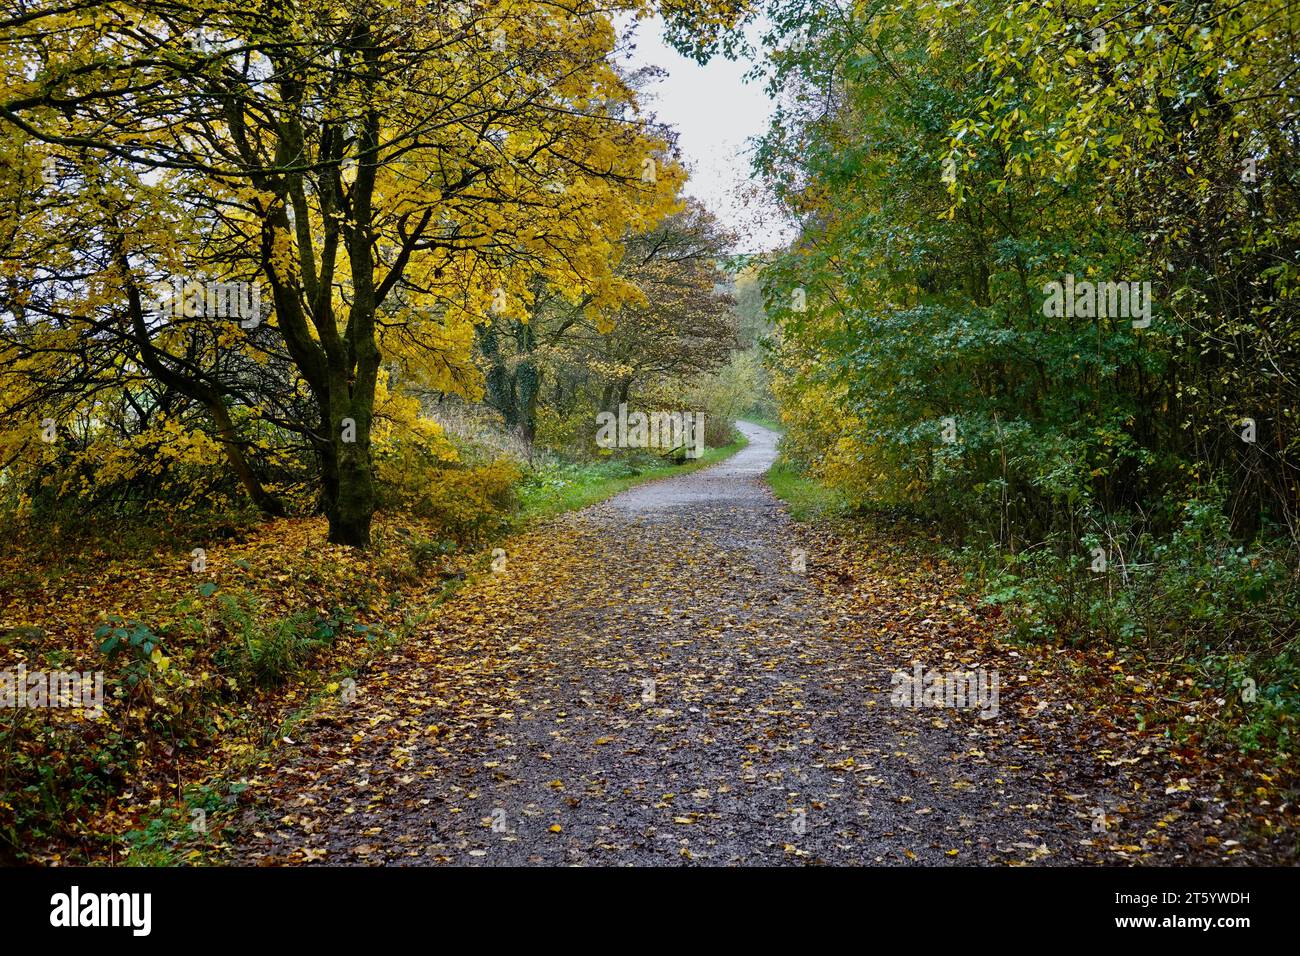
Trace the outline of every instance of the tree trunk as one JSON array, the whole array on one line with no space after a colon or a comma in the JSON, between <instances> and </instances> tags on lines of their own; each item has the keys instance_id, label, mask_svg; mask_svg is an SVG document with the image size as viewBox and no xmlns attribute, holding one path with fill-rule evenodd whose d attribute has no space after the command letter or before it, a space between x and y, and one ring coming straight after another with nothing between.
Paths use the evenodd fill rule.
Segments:
<instances>
[{"instance_id":1,"label":"tree trunk","mask_svg":"<svg viewBox=\"0 0 1300 956\"><path fill-rule=\"evenodd\" d=\"M487 404L497 410L502 416L504 425L507 430L513 429L517 421L513 379L506 366L506 360L500 350L497 330L495 325L478 325L476 329L481 353L488 362L488 368L485 374L485 388Z\"/></svg>"},{"instance_id":2,"label":"tree trunk","mask_svg":"<svg viewBox=\"0 0 1300 956\"><path fill-rule=\"evenodd\" d=\"M377 502L370 443L371 410L365 396L357 393L350 404L337 408L328 427L327 440L319 445L322 466L321 507L328 520L328 539L331 543L366 548L371 544L371 525Z\"/></svg>"},{"instance_id":3,"label":"tree trunk","mask_svg":"<svg viewBox=\"0 0 1300 956\"><path fill-rule=\"evenodd\" d=\"M333 509L328 513L330 542L362 548L368 547L371 542L370 532L373 515L377 505L370 448L368 421L363 439L360 421L358 421L357 441L353 442L338 442L338 487Z\"/></svg>"},{"instance_id":4,"label":"tree trunk","mask_svg":"<svg viewBox=\"0 0 1300 956\"><path fill-rule=\"evenodd\" d=\"M368 460L359 467L345 467L339 470L340 480L337 499L334 506L327 515L329 524L328 539L331 543L366 549L371 543L371 527L375 504L374 488Z\"/></svg>"},{"instance_id":5,"label":"tree trunk","mask_svg":"<svg viewBox=\"0 0 1300 956\"><path fill-rule=\"evenodd\" d=\"M532 356L536 341L534 329L531 324L520 322L517 329L517 339L521 356L514 373L516 388L516 424L521 437L531 450L536 430L536 406L541 387L540 373Z\"/></svg>"},{"instance_id":6,"label":"tree trunk","mask_svg":"<svg viewBox=\"0 0 1300 956\"><path fill-rule=\"evenodd\" d=\"M233 423L223 402L215 398L207 407L213 419L230 465L256 507L267 517L284 517L286 508L278 498L266 491L249 464L239 444Z\"/></svg>"}]
</instances>

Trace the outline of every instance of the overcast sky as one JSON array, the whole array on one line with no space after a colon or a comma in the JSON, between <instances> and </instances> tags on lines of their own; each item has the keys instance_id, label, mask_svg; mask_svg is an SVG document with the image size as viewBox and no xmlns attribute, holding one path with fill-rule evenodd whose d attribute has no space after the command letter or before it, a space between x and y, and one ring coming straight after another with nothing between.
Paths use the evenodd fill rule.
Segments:
<instances>
[{"instance_id":1,"label":"overcast sky","mask_svg":"<svg viewBox=\"0 0 1300 956\"><path fill-rule=\"evenodd\" d=\"M701 200L739 239L738 251L755 252L779 247L789 241L788 230L781 227L769 205L745 199L745 193L754 191L748 139L765 131L773 108L760 83L743 81L752 64L716 57L703 67L679 54L663 41L663 22L657 17L637 23L634 36L635 49L622 61L632 68L651 65L667 70L667 76L654 83L643 94L648 109L679 132L679 147L691 174L685 191Z\"/></svg>"}]
</instances>

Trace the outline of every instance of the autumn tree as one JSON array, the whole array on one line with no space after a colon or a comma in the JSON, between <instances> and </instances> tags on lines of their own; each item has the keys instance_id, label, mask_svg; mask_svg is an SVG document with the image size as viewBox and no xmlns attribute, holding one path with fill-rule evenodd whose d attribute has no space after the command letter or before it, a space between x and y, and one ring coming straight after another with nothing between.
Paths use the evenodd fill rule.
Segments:
<instances>
[{"instance_id":1,"label":"autumn tree","mask_svg":"<svg viewBox=\"0 0 1300 956\"><path fill-rule=\"evenodd\" d=\"M475 326L497 307L526 308L539 284L594 313L631 300L634 287L614 272L623 236L648 230L669 208L682 174L636 117L632 94L607 60L615 40L606 10L589 4L331 2L179 5L147 2L40 7L3 25L12 34L0 115L10 128L11 166L30 172L39 153L94 174L95 216L69 245L69 271L50 275L25 256L13 257L6 315L38 298L72 300L9 340L25 359L44 354L49 334L101 335L156 381L206 408L236 470L250 437L237 433L236 417L300 435L318 459L320 499L334 542L365 545L375 504L371 450L375 394L387 364L410 379L473 396L479 386L470 356ZM267 290L265 314L203 334L192 316L151 307L159 283L200 272L220 280L253 283ZM247 354L248 362L226 362L220 352Z\"/></svg>"},{"instance_id":2,"label":"autumn tree","mask_svg":"<svg viewBox=\"0 0 1300 956\"><path fill-rule=\"evenodd\" d=\"M609 332L587 342L606 378L601 405L607 410L629 400L634 387L648 378L679 380L710 371L723 363L737 343L733 298L726 289L730 278L721 271L721 261L731 243L711 214L697 204L690 204L686 210L628 244L629 268L646 297L643 305L625 308L619 320Z\"/></svg>"}]
</instances>

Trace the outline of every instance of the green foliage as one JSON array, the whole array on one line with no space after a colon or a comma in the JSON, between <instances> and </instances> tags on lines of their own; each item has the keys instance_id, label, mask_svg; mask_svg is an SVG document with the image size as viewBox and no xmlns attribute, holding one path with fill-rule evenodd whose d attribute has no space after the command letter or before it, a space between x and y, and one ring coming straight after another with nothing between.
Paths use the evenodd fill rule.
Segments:
<instances>
[{"instance_id":1,"label":"green foliage","mask_svg":"<svg viewBox=\"0 0 1300 956\"><path fill-rule=\"evenodd\" d=\"M1300 614L1300 582L1296 575L1297 556L1274 535L1261 535L1247 545L1233 536L1220 498L1187 502L1178 528L1167 538L1156 538L1136 525L1124 528L1111 523L1075 548L1062 536L1014 554L993 546L969 547L960 554L969 582L984 595L984 604L1003 608L1012 633L1023 640L1086 642L1101 640L1141 648L1154 660L1180 659L1196 667L1212 686L1217 686L1239 721L1235 729L1243 745L1290 750L1295 746L1295 720L1300 711L1300 676L1295 665L1295 636ZM1247 679L1253 682L1257 699L1242 702L1240 692ZM1112 557L1100 571L1091 548L1101 548Z\"/></svg>"},{"instance_id":2,"label":"green foliage","mask_svg":"<svg viewBox=\"0 0 1300 956\"><path fill-rule=\"evenodd\" d=\"M585 458L596 454L598 449L595 443L595 414L592 408L585 403L567 410L559 409L548 403L540 404L536 413L536 433L535 438L537 445L562 455Z\"/></svg>"},{"instance_id":3,"label":"green foliage","mask_svg":"<svg viewBox=\"0 0 1300 956\"><path fill-rule=\"evenodd\" d=\"M687 406L704 412L705 445L716 447L727 444L731 439L736 421L754 409L773 412L767 373L756 350L733 352L728 362L715 372L700 378L688 393Z\"/></svg>"},{"instance_id":4,"label":"green foliage","mask_svg":"<svg viewBox=\"0 0 1300 956\"><path fill-rule=\"evenodd\" d=\"M194 587L194 592L148 621L108 614L93 632L94 646L102 656L91 664L104 672L105 713L97 718L72 709L16 710L0 724L0 859L19 860L44 839L81 839L94 832L105 806L131 786L143 766L182 759L194 761L221 736L230 744L246 734L259 741L265 732L254 715L267 690L313 678L309 671L320 653L346 636L376 646L388 633L358 620L370 598L364 588L335 588L333 609L276 613L266 595L242 588L224 590L207 581ZM16 628L4 635L3 647L22 652L29 671L88 667L48 640L32 640L39 628ZM166 862L184 822L171 811L160 812L144 829L128 838L126 848L143 856L135 862Z\"/></svg>"},{"instance_id":5,"label":"green foliage","mask_svg":"<svg viewBox=\"0 0 1300 956\"><path fill-rule=\"evenodd\" d=\"M774 0L766 6L780 50L771 59L773 86L787 95L757 154L760 170L801 225L798 241L761 270L767 308L779 326L770 366L788 430L781 446L788 461L863 508L900 510L934 523L964 548L979 580L1025 638L1138 642L1160 656L1204 661L1226 653L1283 701L1296 699L1289 663L1296 651L1300 451L1300 325L1295 289L1300 263L1300 156L1287 86L1300 11L1278 0L1137 6L1105 0L1082 11L1047 4L880 0L830 15L824 6ZM1052 307L1049 284L1070 275L1080 283L1151 283L1150 314Z\"/></svg>"},{"instance_id":6,"label":"green foliage","mask_svg":"<svg viewBox=\"0 0 1300 956\"><path fill-rule=\"evenodd\" d=\"M351 612L336 609L329 614L317 611L304 611L281 617L267 617L257 596L246 592L222 592L215 596L216 617L220 627L228 636L229 642L217 655L216 660L223 672L236 680L236 687L276 687L307 666L316 651L332 643L342 629L351 625Z\"/></svg>"},{"instance_id":7,"label":"green foliage","mask_svg":"<svg viewBox=\"0 0 1300 956\"><path fill-rule=\"evenodd\" d=\"M418 569L425 569L457 551L456 542L446 539L441 539L418 537L412 537L408 543L411 560Z\"/></svg>"},{"instance_id":8,"label":"green foliage","mask_svg":"<svg viewBox=\"0 0 1300 956\"><path fill-rule=\"evenodd\" d=\"M128 770L136 758L136 747L129 735L77 720L53 719L36 711L18 709L7 711L0 740L5 748L0 759L0 861L11 863L21 860L32 842L66 831L74 829L125 784Z\"/></svg>"},{"instance_id":9,"label":"green foliage","mask_svg":"<svg viewBox=\"0 0 1300 956\"><path fill-rule=\"evenodd\" d=\"M783 460L779 460L768 472L766 478L776 496L787 503L791 514L797 521L843 514L847 509L847 501L840 491L809 478L798 468Z\"/></svg>"}]
</instances>

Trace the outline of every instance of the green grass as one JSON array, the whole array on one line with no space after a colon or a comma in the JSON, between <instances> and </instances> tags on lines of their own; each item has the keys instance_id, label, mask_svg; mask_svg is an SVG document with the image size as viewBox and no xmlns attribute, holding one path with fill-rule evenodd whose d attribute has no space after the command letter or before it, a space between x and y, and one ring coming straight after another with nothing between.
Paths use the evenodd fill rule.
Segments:
<instances>
[{"instance_id":1,"label":"green grass","mask_svg":"<svg viewBox=\"0 0 1300 956\"><path fill-rule=\"evenodd\" d=\"M781 423L778 418L761 415L751 414L745 414L741 420L764 427L777 432L784 432L784 427Z\"/></svg>"},{"instance_id":2,"label":"green grass","mask_svg":"<svg viewBox=\"0 0 1300 956\"><path fill-rule=\"evenodd\" d=\"M687 474L717 463L735 454L747 445L748 441L737 433L736 440L725 446L707 449L699 458L682 464L660 463L635 463L621 458L582 464L568 464L549 466L526 477L519 490L520 508L518 520L526 522L590 506L639 484L665 477Z\"/></svg>"},{"instance_id":3,"label":"green grass","mask_svg":"<svg viewBox=\"0 0 1300 956\"><path fill-rule=\"evenodd\" d=\"M780 458L767 473L766 478L775 495L788 504L791 515L797 520L803 521L812 518L842 514L848 509L848 503L841 493L803 474L799 469Z\"/></svg>"}]
</instances>

